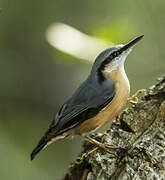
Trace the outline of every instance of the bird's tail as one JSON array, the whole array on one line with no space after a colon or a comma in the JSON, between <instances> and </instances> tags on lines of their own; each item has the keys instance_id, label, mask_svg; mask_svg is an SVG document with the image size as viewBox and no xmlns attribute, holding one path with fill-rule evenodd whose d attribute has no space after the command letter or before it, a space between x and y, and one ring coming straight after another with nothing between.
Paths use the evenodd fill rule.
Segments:
<instances>
[{"instance_id":1,"label":"bird's tail","mask_svg":"<svg viewBox=\"0 0 165 180\"><path fill-rule=\"evenodd\" d=\"M43 136L36 147L34 149L31 154L31 160L33 160L38 153L45 147L46 147L46 146L48 142L47 138L44 136Z\"/></svg>"},{"instance_id":2,"label":"bird's tail","mask_svg":"<svg viewBox=\"0 0 165 180\"><path fill-rule=\"evenodd\" d=\"M38 144L34 149L31 154L31 160L33 160L38 153L43 149L45 148L52 143L56 141L64 138L68 136L67 134L57 134L59 135L55 134L53 136L50 129L48 129L44 136L41 138Z\"/></svg>"}]
</instances>

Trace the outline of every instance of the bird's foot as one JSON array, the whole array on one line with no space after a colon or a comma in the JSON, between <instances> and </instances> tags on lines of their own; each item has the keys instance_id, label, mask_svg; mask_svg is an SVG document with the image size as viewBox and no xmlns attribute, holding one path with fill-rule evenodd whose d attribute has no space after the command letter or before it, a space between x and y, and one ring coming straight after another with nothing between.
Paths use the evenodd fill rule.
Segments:
<instances>
[{"instance_id":1,"label":"bird's foot","mask_svg":"<svg viewBox=\"0 0 165 180\"><path fill-rule=\"evenodd\" d=\"M120 124L120 115L121 117L120 112L116 117L116 123L119 124Z\"/></svg>"},{"instance_id":2,"label":"bird's foot","mask_svg":"<svg viewBox=\"0 0 165 180\"><path fill-rule=\"evenodd\" d=\"M104 150L109 153L111 153L113 152L109 150L114 150L119 149L121 148L112 144L106 143L102 143L88 136L86 136L84 137L86 141L90 142L90 143L95 145L97 147L93 149L87 153L88 155L92 154L100 148Z\"/></svg>"},{"instance_id":3,"label":"bird's foot","mask_svg":"<svg viewBox=\"0 0 165 180\"><path fill-rule=\"evenodd\" d=\"M89 156L93 155L99 148L100 147L95 147L93 148L87 152L82 154L81 159L80 157L80 161L84 160L85 159Z\"/></svg>"},{"instance_id":4,"label":"bird's foot","mask_svg":"<svg viewBox=\"0 0 165 180\"><path fill-rule=\"evenodd\" d=\"M143 93L146 93L146 89L141 89L139 90L135 93L135 94L128 98L127 102L129 105L129 103L133 105L136 105L138 102L138 97L136 97Z\"/></svg>"}]
</instances>

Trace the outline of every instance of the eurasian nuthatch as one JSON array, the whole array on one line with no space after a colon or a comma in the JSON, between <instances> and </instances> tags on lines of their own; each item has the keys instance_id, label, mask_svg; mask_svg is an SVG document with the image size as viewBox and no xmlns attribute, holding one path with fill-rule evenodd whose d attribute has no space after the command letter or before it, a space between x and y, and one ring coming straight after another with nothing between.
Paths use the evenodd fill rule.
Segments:
<instances>
[{"instance_id":1,"label":"eurasian nuthatch","mask_svg":"<svg viewBox=\"0 0 165 180\"><path fill-rule=\"evenodd\" d=\"M126 58L134 46L138 41L142 39L143 35L136 38L125 45L117 45L109 48L103 51L96 59L94 63L91 71L88 77L80 86L75 92L62 106L56 115L47 131L31 154L31 160L44 148L48 145L57 140L78 135L85 137L85 139L93 143L97 142L85 134L93 132L118 115L119 113L125 106L130 93L130 84L124 69L124 63Z\"/></svg>"}]
</instances>

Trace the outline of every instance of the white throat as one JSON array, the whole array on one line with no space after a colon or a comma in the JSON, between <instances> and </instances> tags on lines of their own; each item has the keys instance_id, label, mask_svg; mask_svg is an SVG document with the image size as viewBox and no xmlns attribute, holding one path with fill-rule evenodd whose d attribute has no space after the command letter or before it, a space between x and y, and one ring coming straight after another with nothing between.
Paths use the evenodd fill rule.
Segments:
<instances>
[{"instance_id":1,"label":"white throat","mask_svg":"<svg viewBox=\"0 0 165 180\"><path fill-rule=\"evenodd\" d=\"M112 60L112 62L111 62L105 66L104 70L102 71L105 72L111 72L119 68L120 66L124 68L124 63L126 58L131 51L131 49L129 49L129 50Z\"/></svg>"}]
</instances>

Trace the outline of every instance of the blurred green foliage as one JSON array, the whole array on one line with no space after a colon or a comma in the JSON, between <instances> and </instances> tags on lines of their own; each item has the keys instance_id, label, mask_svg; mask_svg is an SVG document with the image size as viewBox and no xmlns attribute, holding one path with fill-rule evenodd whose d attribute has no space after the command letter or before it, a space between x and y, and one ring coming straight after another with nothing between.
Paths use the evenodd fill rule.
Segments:
<instances>
[{"instance_id":1,"label":"blurred green foliage","mask_svg":"<svg viewBox=\"0 0 165 180\"><path fill-rule=\"evenodd\" d=\"M111 41L115 43L113 44L121 44L121 42L128 41L129 38L133 38L131 37L134 32L136 32L136 27L133 27L137 25L133 23L131 18L127 17L122 17L122 16L117 19L111 21L113 22L108 23L108 25L104 24L104 25L99 27L96 29L94 29L94 34L97 36L102 38L106 40L110 40Z\"/></svg>"},{"instance_id":2,"label":"blurred green foliage","mask_svg":"<svg viewBox=\"0 0 165 180\"><path fill-rule=\"evenodd\" d=\"M131 1L133 0L118 1L120 0L113 1L101 0L103 1L89 0L80 1L74 0L62 0L58 1L32 0L8 0L4 1L0 1L0 7L2 10L0 14L0 96L1 100L0 109L0 157L1 161L0 166L0 178L6 180L10 179L17 180L24 180L28 179L35 180L53 180L62 177L68 166L80 151L80 138L78 137L72 140L66 140L55 143L39 154L39 156L32 162L30 162L30 153L48 126L53 116L53 112L57 112L60 106L73 92L78 86L87 76L92 65L82 61L78 61L70 56L52 48L47 42L45 36L45 32L49 25L55 22L60 22L68 24L88 34L118 43L124 43L138 35L144 34L145 38L138 45L129 56L126 63L126 71L130 80L132 93L141 88L145 88L153 84L156 78L162 75L165 69L164 33L165 27L165 1L161 0ZM68 61L67 63L60 63Z\"/></svg>"}]
</instances>

